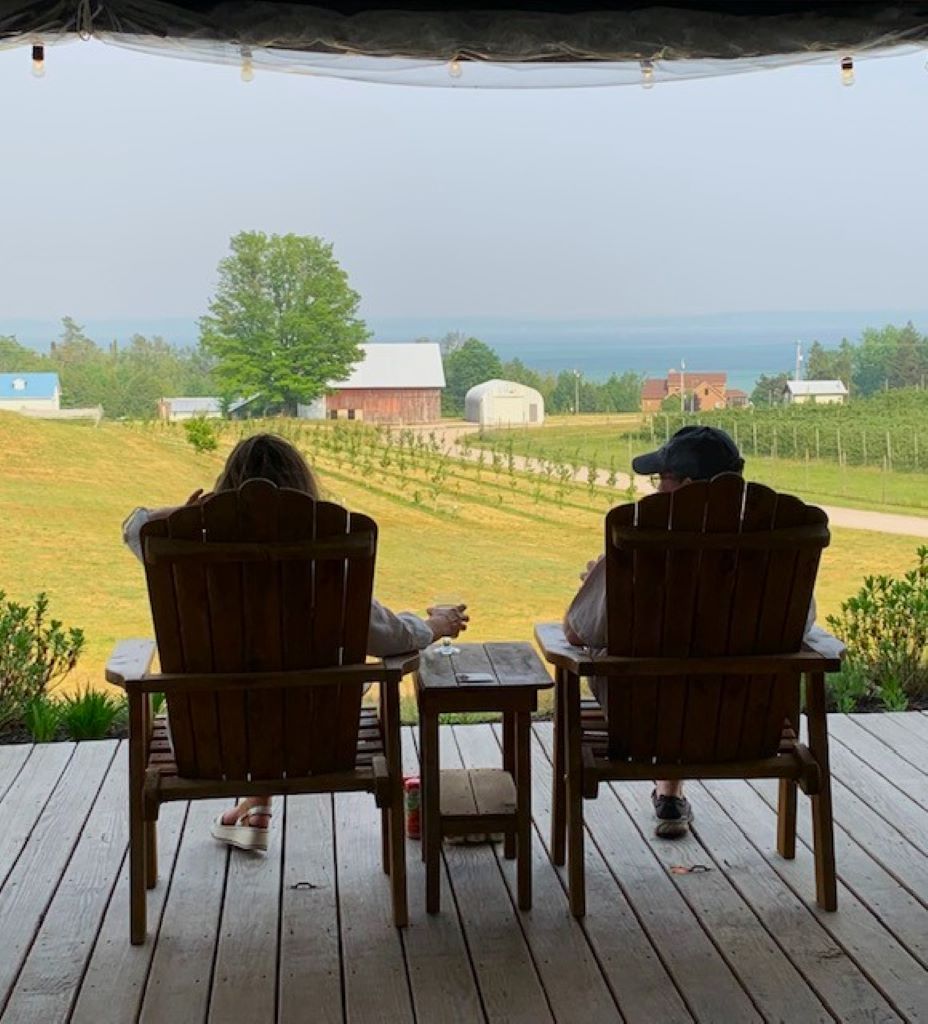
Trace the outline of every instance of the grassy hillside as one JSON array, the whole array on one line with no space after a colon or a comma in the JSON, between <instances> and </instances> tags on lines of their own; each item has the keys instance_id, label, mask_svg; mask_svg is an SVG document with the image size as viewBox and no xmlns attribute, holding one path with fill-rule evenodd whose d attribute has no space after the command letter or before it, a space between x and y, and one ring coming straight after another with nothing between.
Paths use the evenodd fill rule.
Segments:
<instances>
[{"instance_id":1,"label":"grassy hillside","mask_svg":"<svg viewBox=\"0 0 928 1024\"><path fill-rule=\"evenodd\" d=\"M102 667L113 642L119 637L151 635L142 569L121 543L120 523L134 506L177 503L198 487L210 487L234 438L230 433L214 455L195 455L179 429L104 422L97 428L81 423L42 422L0 413L0 588L21 601L47 590L55 617L87 631L87 651L72 682L102 682ZM574 486L560 505L533 499L528 481L496 480L486 469L478 481L476 466L464 467L445 481L440 501L424 500L395 464L362 474L329 451L310 452L329 497L374 516L381 526L377 594L390 607L420 611L435 597L458 593L472 608L472 639L529 638L533 621L559 617L576 586L579 569L600 548L602 516L609 498ZM818 590L821 618L855 590L866 573L898 571L914 563L914 539L838 530L825 557Z\"/></svg>"}]
</instances>

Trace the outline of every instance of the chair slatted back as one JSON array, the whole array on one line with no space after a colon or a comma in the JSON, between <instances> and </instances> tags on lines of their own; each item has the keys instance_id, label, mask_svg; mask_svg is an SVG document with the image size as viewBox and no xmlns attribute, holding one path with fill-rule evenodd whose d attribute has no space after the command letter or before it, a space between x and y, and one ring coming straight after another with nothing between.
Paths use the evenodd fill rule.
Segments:
<instances>
[{"instance_id":1,"label":"chair slatted back","mask_svg":"<svg viewBox=\"0 0 928 1024\"><path fill-rule=\"evenodd\" d=\"M606 521L608 654L622 656L710 657L793 653L800 648L822 549L828 544L827 518L822 510L730 473L706 482L693 482L671 493L659 493L611 510ZM768 757L777 752L785 720L798 723L800 676L793 673L749 676L703 674L614 678L609 681L606 705L610 757L668 763L734 761Z\"/></svg>"},{"instance_id":2,"label":"chair slatted back","mask_svg":"<svg viewBox=\"0 0 928 1024\"><path fill-rule=\"evenodd\" d=\"M255 480L146 524L141 533L152 614L162 670L167 673L217 673L217 688L169 695L168 715L179 774L189 778L255 780L311 775L355 767L362 685L344 683L308 686L223 690L221 674L308 669L365 663L377 536L376 525L369 518L263 480Z\"/></svg>"}]
</instances>

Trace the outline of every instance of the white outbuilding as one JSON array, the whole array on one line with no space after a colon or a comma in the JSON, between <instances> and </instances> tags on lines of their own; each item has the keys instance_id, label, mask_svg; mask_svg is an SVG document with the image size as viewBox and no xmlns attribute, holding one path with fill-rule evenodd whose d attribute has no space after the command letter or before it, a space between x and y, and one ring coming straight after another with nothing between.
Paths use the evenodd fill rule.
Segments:
<instances>
[{"instance_id":1,"label":"white outbuilding","mask_svg":"<svg viewBox=\"0 0 928 1024\"><path fill-rule=\"evenodd\" d=\"M493 379L471 387L465 397L465 419L470 422L479 423L481 427L514 426L537 426L542 424L544 419L544 404L542 396L538 391L520 383L497 379Z\"/></svg>"}]
</instances>

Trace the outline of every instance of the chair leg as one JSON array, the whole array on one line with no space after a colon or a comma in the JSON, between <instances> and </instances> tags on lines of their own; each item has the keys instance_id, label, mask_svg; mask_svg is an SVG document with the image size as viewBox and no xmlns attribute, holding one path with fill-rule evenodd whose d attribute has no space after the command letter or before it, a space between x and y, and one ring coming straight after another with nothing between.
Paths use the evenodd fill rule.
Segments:
<instances>
[{"instance_id":1,"label":"chair leg","mask_svg":"<svg viewBox=\"0 0 928 1024\"><path fill-rule=\"evenodd\" d=\"M571 913L577 918L583 917L586 911L585 898L584 828L583 821L582 794L583 790L580 709L579 678L568 674L566 687L564 720L566 724L565 748L566 760L566 790L569 901Z\"/></svg>"},{"instance_id":2,"label":"chair leg","mask_svg":"<svg viewBox=\"0 0 928 1024\"><path fill-rule=\"evenodd\" d=\"M386 756L389 769L389 845L390 849L389 870L394 921L395 927L406 927L408 923L408 912L405 849L404 791L402 769L402 755L400 739L400 725L398 689L395 685L381 684L381 694L385 715L384 719Z\"/></svg>"},{"instance_id":3,"label":"chair leg","mask_svg":"<svg viewBox=\"0 0 928 1024\"><path fill-rule=\"evenodd\" d=\"M812 673L807 676L806 695L810 751L821 768L821 783L819 792L811 797L817 904L826 910L833 911L837 909L837 887L830 772L825 704L824 673Z\"/></svg>"},{"instance_id":4,"label":"chair leg","mask_svg":"<svg viewBox=\"0 0 928 1024\"><path fill-rule=\"evenodd\" d=\"M566 857L565 841L566 827L565 752L566 725L564 720L566 675L562 669L557 668L555 676L554 711L554 749L552 791L551 848L551 857L554 865L564 865Z\"/></svg>"},{"instance_id":5,"label":"chair leg","mask_svg":"<svg viewBox=\"0 0 928 1024\"><path fill-rule=\"evenodd\" d=\"M385 874L390 875L390 870L391 849L390 846L390 810L384 807L381 812L381 848L382 868Z\"/></svg>"},{"instance_id":6,"label":"chair leg","mask_svg":"<svg viewBox=\"0 0 928 1024\"><path fill-rule=\"evenodd\" d=\"M789 779L780 779L779 784L778 814L777 825L777 848L780 855L785 859L795 859L797 800L797 784L795 780Z\"/></svg>"},{"instance_id":7,"label":"chair leg","mask_svg":"<svg viewBox=\"0 0 928 1024\"><path fill-rule=\"evenodd\" d=\"M157 822L149 819L145 824L145 853L146 875L146 889L152 889L157 886L158 873L157 840Z\"/></svg>"},{"instance_id":8,"label":"chair leg","mask_svg":"<svg viewBox=\"0 0 928 1024\"><path fill-rule=\"evenodd\" d=\"M129 693L129 712L129 870L130 906L130 941L134 946L145 943L147 926L146 915L146 823L144 813L144 786L146 753L145 712L143 701L147 701L147 694Z\"/></svg>"}]
</instances>

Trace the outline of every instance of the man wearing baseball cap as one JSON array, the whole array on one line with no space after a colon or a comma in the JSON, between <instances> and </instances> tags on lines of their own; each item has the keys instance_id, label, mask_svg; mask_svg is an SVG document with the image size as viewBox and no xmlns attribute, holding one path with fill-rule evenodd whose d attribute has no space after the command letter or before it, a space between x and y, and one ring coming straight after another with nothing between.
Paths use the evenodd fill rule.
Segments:
<instances>
[{"instance_id":1,"label":"man wearing baseball cap","mask_svg":"<svg viewBox=\"0 0 928 1024\"><path fill-rule=\"evenodd\" d=\"M632 462L634 473L650 476L657 492L667 493L693 481L708 480L724 472L743 473L744 461L730 436L723 430L707 426L692 425L682 427L658 450L637 456ZM605 649L607 641L606 618L606 577L605 562L602 556L588 564L586 572L581 575L582 585L567 611L564 620L565 633L569 643ZM656 818L655 835L664 838L675 838L686 834L693 816L689 802L682 792L683 782L679 780L657 780L652 796ZM602 706L605 702L607 691L606 680L593 678L590 686ZM814 621L814 613L810 613L810 621Z\"/></svg>"}]
</instances>

